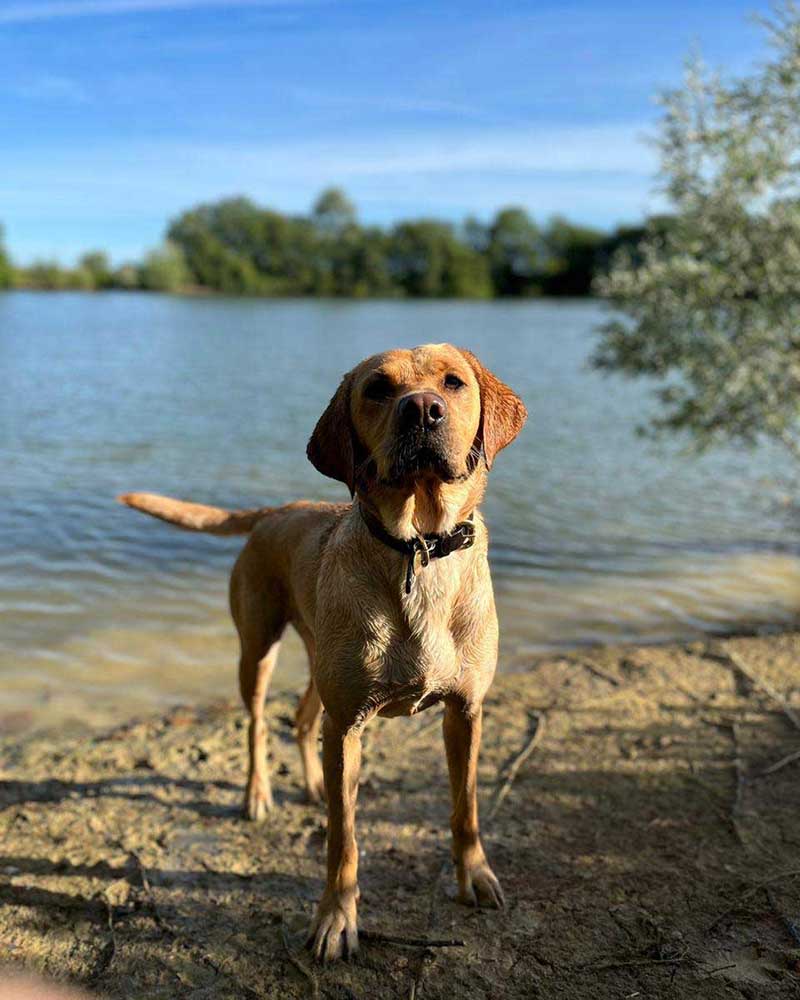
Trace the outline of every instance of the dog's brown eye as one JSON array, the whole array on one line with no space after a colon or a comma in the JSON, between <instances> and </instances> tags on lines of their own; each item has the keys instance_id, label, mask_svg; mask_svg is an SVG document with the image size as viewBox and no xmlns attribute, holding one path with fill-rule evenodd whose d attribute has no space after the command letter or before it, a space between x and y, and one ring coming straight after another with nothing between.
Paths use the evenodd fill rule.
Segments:
<instances>
[{"instance_id":1,"label":"dog's brown eye","mask_svg":"<svg viewBox=\"0 0 800 1000\"><path fill-rule=\"evenodd\" d=\"M451 373L444 377L444 386L449 389L454 390L460 389L465 384L459 377Z\"/></svg>"},{"instance_id":2,"label":"dog's brown eye","mask_svg":"<svg viewBox=\"0 0 800 1000\"><path fill-rule=\"evenodd\" d=\"M370 400L379 401L384 400L393 393L393 387L392 383L388 377L380 375L370 381L366 386L364 390L364 396Z\"/></svg>"}]
</instances>

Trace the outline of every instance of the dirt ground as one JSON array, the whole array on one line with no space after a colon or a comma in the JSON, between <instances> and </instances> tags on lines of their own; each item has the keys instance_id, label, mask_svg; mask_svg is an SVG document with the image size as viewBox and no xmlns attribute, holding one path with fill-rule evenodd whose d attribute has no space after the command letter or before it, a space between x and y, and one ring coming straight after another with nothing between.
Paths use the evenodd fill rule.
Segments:
<instances>
[{"instance_id":1,"label":"dirt ground","mask_svg":"<svg viewBox=\"0 0 800 1000\"><path fill-rule=\"evenodd\" d=\"M448 791L437 709L411 720L379 720L367 733L359 810L362 951L356 963L317 968L302 941L323 876L324 814L302 799L288 701L270 702L274 785L278 809L262 827L239 819L245 765L243 713L229 705L175 710L165 718L136 721L101 735L18 737L0 744L0 960L111 998L446 998L771 998L800 996L800 633L674 646L593 650L534 662L527 673L498 677L487 705L480 769L485 847L509 899L505 912L470 911L456 904L448 844Z\"/></svg>"}]
</instances>

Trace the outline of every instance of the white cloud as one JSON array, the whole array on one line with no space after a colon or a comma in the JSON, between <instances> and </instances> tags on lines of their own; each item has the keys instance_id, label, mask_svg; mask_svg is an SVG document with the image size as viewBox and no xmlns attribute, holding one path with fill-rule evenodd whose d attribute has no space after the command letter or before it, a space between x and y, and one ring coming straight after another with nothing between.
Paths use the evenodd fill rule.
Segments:
<instances>
[{"instance_id":1,"label":"white cloud","mask_svg":"<svg viewBox=\"0 0 800 1000\"><path fill-rule=\"evenodd\" d=\"M542 174L583 176L606 175L649 177L655 172L656 155L644 140L647 126L642 123L501 130L494 128L449 129L376 134L368 138L324 135L309 140L241 143L136 142L58 150L59 168L55 171L47 157L27 157L20 151L4 158L6 177L17 159L24 175L52 177L55 183L65 170L71 174L96 175L100 184L114 187L138 178L166 187L200 177L211 177L227 188L244 182L262 187L271 180L329 181L344 184L348 179L472 175L499 173L511 178Z\"/></svg>"},{"instance_id":2,"label":"white cloud","mask_svg":"<svg viewBox=\"0 0 800 1000\"><path fill-rule=\"evenodd\" d=\"M642 129L636 126L612 125L604 126L541 128L446 130L439 132L394 132L369 138L327 137L292 143L189 145L175 147L179 155L189 157L199 166L231 170L242 174L313 178L324 174L344 179L350 178L493 172L516 174L536 172L585 174L598 172L649 175L654 169L654 154L641 140Z\"/></svg>"},{"instance_id":3,"label":"white cloud","mask_svg":"<svg viewBox=\"0 0 800 1000\"><path fill-rule=\"evenodd\" d=\"M108 16L135 13L154 12L230 6L246 7L288 6L297 4L298 0L43 0L36 2L22 2L7 4L0 11L0 25L55 20L53 19L95 16Z\"/></svg>"},{"instance_id":4,"label":"white cloud","mask_svg":"<svg viewBox=\"0 0 800 1000\"><path fill-rule=\"evenodd\" d=\"M53 158L40 155L6 154L0 195L19 197L38 203L45 191L61 206L85 195L92 203L115 200L121 193L146 195L173 210L186 204L188 199L241 191L281 207L280 190L313 190L330 183L387 191L387 201L422 189L439 191L442 202L467 199L471 190L482 205L497 204L498 189L524 203L541 184L568 186L573 189L633 185L640 191L655 171L654 152L639 140L640 128L624 126L600 126L587 128L532 129L527 133L477 129L461 133L389 135L355 140L344 137L323 137L309 141L243 144L135 143L57 151L58 169L52 166Z\"/></svg>"},{"instance_id":5,"label":"white cloud","mask_svg":"<svg viewBox=\"0 0 800 1000\"><path fill-rule=\"evenodd\" d=\"M294 144L235 145L196 146L183 149L199 165L255 175L314 178L323 174L343 182L350 178L477 174L489 172L517 175L536 173L565 173L582 175L604 173L650 176L656 163L653 152L642 140L643 128L628 124L580 127L492 129L448 130L437 133L393 133L368 139L326 138Z\"/></svg>"},{"instance_id":6,"label":"white cloud","mask_svg":"<svg viewBox=\"0 0 800 1000\"><path fill-rule=\"evenodd\" d=\"M58 150L46 156L37 151L6 153L0 183L9 243L27 256L46 251L49 246L26 240L25 232L63 230L79 247L100 243L115 252L141 238L139 250L159 237L167 220L195 203L240 193L283 211L304 212L320 189L332 183L346 187L367 220L388 221L402 215L437 215L456 219L473 212L486 218L502 204L523 204L539 219L555 213L600 226L639 218L659 205L653 194L654 152L640 141L643 126L612 124L602 126L515 130L481 128L384 134L371 137L321 136L315 140L242 144L135 143ZM105 239L88 238L97 232L108 234Z\"/></svg>"}]
</instances>

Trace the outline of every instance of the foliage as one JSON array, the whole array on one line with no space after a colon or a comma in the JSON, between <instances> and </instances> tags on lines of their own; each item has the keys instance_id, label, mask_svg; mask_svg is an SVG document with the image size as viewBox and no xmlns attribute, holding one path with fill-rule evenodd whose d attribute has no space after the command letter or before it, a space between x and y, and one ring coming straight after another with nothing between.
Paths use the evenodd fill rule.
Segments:
<instances>
[{"instance_id":1,"label":"foliage","mask_svg":"<svg viewBox=\"0 0 800 1000\"><path fill-rule=\"evenodd\" d=\"M634 254L645 230L632 228L605 235L556 217L541 230L522 207L502 208L488 224L470 216L459 226L431 218L402 221L389 228L360 224L355 206L339 188L328 188L317 197L308 216L292 216L259 206L247 198L236 197L194 207L175 218L168 227L166 243L145 255L141 263L128 262L114 269L105 253L96 250L83 255L73 269L48 260L7 272L6 285L36 289L127 290L140 289L167 292L204 288L229 295L371 297L486 298L495 296L586 295L599 268L604 268L619 246L629 246ZM0 249L0 288L3 284L3 261L11 268Z\"/></svg>"},{"instance_id":2,"label":"foliage","mask_svg":"<svg viewBox=\"0 0 800 1000\"><path fill-rule=\"evenodd\" d=\"M117 267L113 274L113 287L118 289L130 291L136 290L140 288L140 267L136 264L131 262L127 262Z\"/></svg>"},{"instance_id":3,"label":"foliage","mask_svg":"<svg viewBox=\"0 0 800 1000\"><path fill-rule=\"evenodd\" d=\"M553 217L542 236L547 250L547 256L541 291L547 295L584 296L589 294L600 254L608 238L604 234L591 228L574 225L562 217Z\"/></svg>"},{"instance_id":4,"label":"foliage","mask_svg":"<svg viewBox=\"0 0 800 1000\"><path fill-rule=\"evenodd\" d=\"M37 290L90 290L92 286L92 276L85 268L65 269L56 261L50 260L39 260L27 267L16 272L15 285L31 288Z\"/></svg>"},{"instance_id":5,"label":"foliage","mask_svg":"<svg viewBox=\"0 0 800 1000\"><path fill-rule=\"evenodd\" d=\"M190 277L183 252L180 247L168 241L162 247L152 250L146 255L139 271L139 287L146 290L172 293L180 291L188 284Z\"/></svg>"},{"instance_id":6,"label":"foliage","mask_svg":"<svg viewBox=\"0 0 800 1000\"><path fill-rule=\"evenodd\" d=\"M97 290L111 288L114 282L110 263L107 254L101 251L93 251L85 254L79 259L78 270L86 275L87 287Z\"/></svg>"},{"instance_id":7,"label":"foliage","mask_svg":"<svg viewBox=\"0 0 800 1000\"><path fill-rule=\"evenodd\" d=\"M340 189L331 188L319 195L308 218L283 216L240 197L197 207L173 220L168 236L182 247L195 283L230 293L345 296L478 297L554 294L588 295L591 281L611 237L555 219L542 233L523 208L502 208L488 226L471 217L460 227L431 218L400 222L388 230L360 225L353 204Z\"/></svg>"},{"instance_id":8,"label":"foliage","mask_svg":"<svg viewBox=\"0 0 800 1000\"><path fill-rule=\"evenodd\" d=\"M332 236L341 236L347 229L356 225L356 208L343 191L338 188L328 188L321 193L315 202L312 211L312 220L320 232Z\"/></svg>"},{"instance_id":9,"label":"foliage","mask_svg":"<svg viewBox=\"0 0 800 1000\"><path fill-rule=\"evenodd\" d=\"M451 226L434 220L420 220L398 224L392 231L388 243L388 260L390 273L395 284L407 295L413 297L486 297L491 291L486 260L457 239Z\"/></svg>"},{"instance_id":10,"label":"foliage","mask_svg":"<svg viewBox=\"0 0 800 1000\"><path fill-rule=\"evenodd\" d=\"M536 225L523 208L509 207L498 212L488 231L487 253L493 286L497 294L514 296L536 294L540 291L539 275L545 262L545 251L542 238Z\"/></svg>"},{"instance_id":11,"label":"foliage","mask_svg":"<svg viewBox=\"0 0 800 1000\"><path fill-rule=\"evenodd\" d=\"M5 248L3 227L0 225L0 290L12 287L14 279L14 271L9 257Z\"/></svg>"},{"instance_id":12,"label":"foliage","mask_svg":"<svg viewBox=\"0 0 800 1000\"><path fill-rule=\"evenodd\" d=\"M609 275L596 286L629 318L606 325L593 361L598 368L660 378L663 411L651 424L651 430L689 430L700 448L724 437L751 445L764 435L779 439L800 458L800 190L798 168L800 149L800 11L793 3L778 7L767 27L772 48L771 58L748 76L726 82L696 62L689 66L683 87L666 94L658 142L663 188L676 212L667 226L650 225L637 251L618 254Z\"/></svg>"}]
</instances>

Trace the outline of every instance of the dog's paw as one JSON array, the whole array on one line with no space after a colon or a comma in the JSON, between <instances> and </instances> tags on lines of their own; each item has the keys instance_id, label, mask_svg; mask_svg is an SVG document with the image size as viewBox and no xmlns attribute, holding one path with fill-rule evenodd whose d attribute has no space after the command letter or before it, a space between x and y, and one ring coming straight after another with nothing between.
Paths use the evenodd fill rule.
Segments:
<instances>
[{"instance_id":1,"label":"dog's paw","mask_svg":"<svg viewBox=\"0 0 800 1000\"><path fill-rule=\"evenodd\" d=\"M325 963L354 956L358 950L357 907L357 892L352 892L345 895L324 895L319 904L306 943L313 953L316 960Z\"/></svg>"},{"instance_id":2,"label":"dog's paw","mask_svg":"<svg viewBox=\"0 0 800 1000\"><path fill-rule=\"evenodd\" d=\"M270 786L254 785L247 788L243 808L243 814L246 819L258 823L264 822L269 812L273 811L274 805Z\"/></svg>"},{"instance_id":3,"label":"dog's paw","mask_svg":"<svg viewBox=\"0 0 800 1000\"><path fill-rule=\"evenodd\" d=\"M485 860L473 867L459 872L459 888L458 901L466 905L498 909L505 907L505 897L499 881Z\"/></svg>"}]
</instances>

